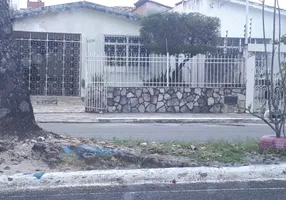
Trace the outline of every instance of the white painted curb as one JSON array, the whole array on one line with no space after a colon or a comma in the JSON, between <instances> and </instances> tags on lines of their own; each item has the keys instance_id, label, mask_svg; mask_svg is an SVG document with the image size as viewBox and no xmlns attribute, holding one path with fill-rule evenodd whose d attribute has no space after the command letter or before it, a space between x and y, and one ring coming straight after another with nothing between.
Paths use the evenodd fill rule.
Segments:
<instances>
[{"instance_id":1,"label":"white painted curb","mask_svg":"<svg viewBox=\"0 0 286 200\"><path fill-rule=\"evenodd\" d=\"M214 123L212 124L221 123L243 123L247 124L251 123L258 124L263 124L262 120L261 120L257 118L210 118L206 117L202 118L135 118L129 117L131 118L100 118L74 119L51 119L38 119L36 118L37 123Z\"/></svg>"},{"instance_id":2,"label":"white painted curb","mask_svg":"<svg viewBox=\"0 0 286 200\"><path fill-rule=\"evenodd\" d=\"M124 170L110 170L75 172L69 172L47 173L43 175L41 179L37 179L31 174L18 174L11 176L0 176L0 191L30 189L28 190L39 189L45 189L71 187L94 186L142 185L145 184L174 184L171 182L175 179L178 184L182 184L206 182L218 182L241 181L245 182L252 181L281 180L286 180L286 164L282 164L280 165L255 166L216 168L207 167L187 168L152 169Z\"/></svg>"}]
</instances>

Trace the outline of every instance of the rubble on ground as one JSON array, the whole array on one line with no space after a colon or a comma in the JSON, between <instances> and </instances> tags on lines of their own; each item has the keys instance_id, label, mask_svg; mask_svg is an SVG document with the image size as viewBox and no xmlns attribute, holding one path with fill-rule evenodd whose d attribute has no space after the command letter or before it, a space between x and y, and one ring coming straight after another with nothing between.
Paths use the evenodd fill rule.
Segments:
<instances>
[{"instance_id":1,"label":"rubble on ground","mask_svg":"<svg viewBox=\"0 0 286 200\"><path fill-rule=\"evenodd\" d=\"M192 145L183 148L182 145L174 144L167 148L161 143L153 142L142 142L135 145L117 145L113 142L84 139L76 138L65 136L50 134L46 138L42 137L32 139L18 142L16 141L0 141L0 175L5 174L9 175L17 173L34 173L36 178L40 178L45 172L66 171L76 171L106 169L121 169L152 168L186 167L209 166L213 166L217 167L228 166L239 166L251 164L272 164L281 162L281 159L276 157L269 157L261 155L246 155L245 162L235 163L223 163L216 161L204 161L194 158L194 154L203 149L203 147L199 147Z\"/></svg>"}]
</instances>

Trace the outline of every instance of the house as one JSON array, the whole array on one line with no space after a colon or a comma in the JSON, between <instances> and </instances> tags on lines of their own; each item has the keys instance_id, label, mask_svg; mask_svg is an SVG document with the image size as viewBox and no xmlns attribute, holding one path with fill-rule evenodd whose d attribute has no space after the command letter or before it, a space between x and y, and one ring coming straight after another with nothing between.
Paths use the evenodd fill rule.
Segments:
<instances>
[{"instance_id":1,"label":"house","mask_svg":"<svg viewBox=\"0 0 286 200\"><path fill-rule=\"evenodd\" d=\"M188 13L195 12L214 17L220 18L221 22L221 31L222 37L226 37L224 40L228 47L231 46L239 48L245 43L246 7L246 0L184 0L177 3L175 7L171 10L174 12ZM252 92L250 96L252 99L248 102L253 105L253 111L261 112L261 108L267 103L267 89L268 82L265 80L267 76L266 64L264 45L262 12L263 6L259 3L249 2L248 27L249 43L248 50L251 54L249 55L255 55L254 78L254 82L255 86L250 88ZM265 35L267 39L267 42L272 43L273 33L273 20L274 8L270 6L265 6ZM280 70L278 55L274 54L274 60L268 60L268 66L271 66L269 62L273 62L273 68L275 76L274 79L275 90L279 91L279 83L280 85L279 68ZM286 28L284 25L286 22L286 10L280 9L281 17L281 33L282 35L286 34ZM279 27L278 11L277 9L276 28L276 40L278 39ZM273 50L270 43L267 47L269 53ZM285 47L283 44L280 51L285 55ZM285 56L281 56L281 61L285 63Z\"/></svg>"},{"instance_id":2,"label":"house","mask_svg":"<svg viewBox=\"0 0 286 200\"><path fill-rule=\"evenodd\" d=\"M149 0L139 0L135 5L134 9L130 12L131 8L115 7L108 7L93 3L83 1L79 2L19 10L14 12L14 36L26 82L33 96L63 96L86 97L86 109L114 112L131 112L131 101L127 104L127 98L134 98L134 88L139 88L136 94L137 98L131 99L137 107L134 112L157 112L162 106L162 97L166 98L165 104L174 108L164 111L171 112L207 112L211 110L218 112L213 106L219 104L219 100L215 100L211 97L200 98L201 89L197 89L195 96L191 95L190 87L201 87L205 89L207 83L209 87L217 87L215 92L223 92L220 88L229 84L240 84L239 92L244 93L243 77L238 76L232 80L227 77L235 77L235 74L243 74L243 60L235 58L228 62L235 70L224 70L214 61L204 55L199 55L186 60L186 66L181 76L177 76L173 69L176 68L176 59L171 56L149 54L140 43L139 33L141 16L148 15L158 12L168 12L172 8ZM184 91L189 97L189 107L178 102L184 95L180 92L176 93L172 90L158 89L160 87L165 87L165 80L159 79L157 75L163 75L170 76L174 75L174 85L178 84L190 88ZM150 95L154 96L154 91L152 87L158 87L156 91L164 91L157 97L151 98L146 92L150 86ZM110 91L120 92L122 98L117 95L113 98ZM174 96L178 96L178 100L172 100ZM226 71L225 75L219 75L224 71ZM206 102L206 98L210 98L210 102ZM127 94L127 88L132 89ZM141 98L142 90L145 96ZM243 96L240 100L245 101ZM148 105L151 100L152 106ZM185 57L179 59L184 61ZM211 68L216 70L207 70Z\"/></svg>"},{"instance_id":3,"label":"house","mask_svg":"<svg viewBox=\"0 0 286 200\"><path fill-rule=\"evenodd\" d=\"M139 0L133 5L136 7L118 6L113 7L123 11L132 12L139 15L144 16L152 15L153 14L166 12L172 9L172 7L159 3L155 1L149 0Z\"/></svg>"},{"instance_id":4,"label":"house","mask_svg":"<svg viewBox=\"0 0 286 200\"><path fill-rule=\"evenodd\" d=\"M14 33L22 62L27 83L30 89L32 95L73 96L84 96L84 80L85 75L84 66L86 62L87 51L87 43L92 43L92 51L99 54L122 55L127 53L131 53L131 45L133 51L140 51L140 45L138 41L140 25L140 16L134 13L122 11L117 8L112 8L84 1L82 2L70 3L31 9L20 10L15 12Z\"/></svg>"},{"instance_id":5,"label":"house","mask_svg":"<svg viewBox=\"0 0 286 200\"><path fill-rule=\"evenodd\" d=\"M16 11L14 17L14 34L22 63L26 83L30 90L32 95L65 96L79 96L84 97L86 93L86 80L92 78L100 78L96 72L87 71L88 56L100 55L104 55L101 62L106 61L108 66L104 70L109 70L108 79L115 84L125 79L127 85L136 82L141 84L138 79L142 80L142 72L145 77L152 78L152 76L165 72L165 63L157 58L157 60L145 62L147 53L143 46L140 44L139 35L141 15L146 15L153 14L157 12L168 12L172 8L150 0L139 0L132 11L130 7L108 7L97 4L84 1L80 2L47 6ZM195 71L191 75L198 79L195 72L197 68L191 69ZM176 65L171 63L169 67L174 68ZM98 70L103 70L102 66L98 65ZM118 76L120 80L117 81Z\"/></svg>"},{"instance_id":6,"label":"house","mask_svg":"<svg viewBox=\"0 0 286 200\"><path fill-rule=\"evenodd\" d=\"M166 12L173 8L162 4L155 1L149 0L140 0L135 3L135 5L136 7L133 12L140 15L146 16L158 13Z\"/></svg>"},{"instance_id":7,"label":"house","mask_svg":"<svg viewBox=\"0 0 286 200\"><path fill-rule=\"evenodd\" d=\"M227 37L231 39L227 43L233 43L233 45L238 45L241 41L241 39L244 44L245 31L246 19L246 0L184 0L177 3L175 7L171 10L174 12L187 13L193 12L197 12L209 16L216 17L220 18L221 22L221 31L222 37ZM249 29L248 30L250 39L250 43L262 43L263 34L262 17L262 5L258 3L250 2L249 7L249 22L248 20ZM273 8L267 5L265 9L266 38L272 38L273 31ZM286 10L281 9L281 23L284 24L286 23ZM282 34L286 34L286 27L282 25ZM278 25L276 26L277 32L278 35ZM277 18L277 24L278 24L278 16Z\"/></svg>"},{"instance_id":8,"label":"house","mask_svg":"<svg viewBox=\"0 0 286 200\"><path fill-rule=\"evenodd\" d=\"M140 0L136 3L134 8L130 7L109 7L93 3L83 1L79 2L49 6L44 6L44 2L40 0L34 2L27 0L27 7L30 9L19 10L15 12L14 29L14 34L22 63L26 82L30 90L32 95L65 96L85 96L85 81L87 78L86 65L88 52L92 52L92 54L105 55L112 57L125 57L120 63L127 66L131 55L145 55L146 53L139 40L140 20L142 15L147 15L170 10L172 8L159 3L147 0ZM127 70L122 68L122 72L118 71L113 73L122 73ZM108 78L113 79L112 74ZM111 71L113 66L109 66ZM135 68L133 73L137 73Z\"/></svg>"},{"instance_id":9,"label":"house","mask_svg":"<svg viewBox=\"0 0 286 200\"><path fill-rule=\"evenodd\" d=\"M42 0L30 1L32 0L27 0L27 7L28 9L33 8L38 8L46 6L45 5L45 4Z\"/></svg>"},{"instance_id":10,"label":"house","mask_svg":"<svg viewBox=\"0 0 286 200\"><path fill-rule=\"evenodd\" d=\"M135 8L136 7L128 6L113 6L113 8L118 9L125 12L133 12L133 11Z\"/></svg>"}]
</instances>

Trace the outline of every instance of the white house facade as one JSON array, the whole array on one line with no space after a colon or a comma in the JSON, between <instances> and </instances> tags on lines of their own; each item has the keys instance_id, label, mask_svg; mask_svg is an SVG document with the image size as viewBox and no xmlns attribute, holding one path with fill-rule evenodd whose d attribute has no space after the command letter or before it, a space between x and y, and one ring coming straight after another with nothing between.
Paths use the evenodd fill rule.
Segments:
<instances>
[{"instance_id":1,"label":"white house facade","mask_svg":"<svg viewBox=\"0 0 286 200\"><path fill-rule=\"evenodd\" d=\"M140 51L140 47L138 39L140 26L139 19L141 18L135 14L92 3L83 2L72 3L45 7L34 9L21 10L16 12L14 26L15 36L24 68L27 84L29 85L32 95L71 96L85 96L84 85L85 73L84 68L86 60L88 48L87 42L92 43L92 53L104 55L104 52L112 55L121 53L128 54L132 44L132 50L136 51Z\"/></svg>"},{"instance_id":2,"label":"white house facade","mask_svg":"<svg viewBox=\"0 0 286 200\"><path fill-rule=\"evenodd\" d=\"M16 11L14 15L14 36L26 82L33 96L62 96L85 97L86 111L91 112L155 112L225 112L220 96L239 93L240 97L237 96L237 103L243 104L245 100L244 60L238 55L233 57L206 55L198 55L191 58L179 57L180 64L172 55L156 55L147 52L140 43L140 17L160 12L168 12L170 7L147 0L138 0L133 10L124 11L117 9L83 1L79 2ZM182 73L178 73L177 67L181 68ZM223 86L232 90L224 90ZM164 87L175 87L168 89Z\"/></svg>"},{"instance_id":3,"label":"white house facade","mask_svg":"<svg viewBox=\"0 0 286 200\"><path fill-rule=\"evenodd\" d=\"M176 6L171 11L183 13L197 12L208 16L217 17L221 20L221 31L222 37L237 38L244 38L245 31L246 17L246 0L184 0L176 4ZM262 4L250 2L249 9L249 22L248 20L249 28L249 36L254 39L259 38L263 38L262 19ZM273 31L273 8L266 5L265 12L266 38L272 38ZM281 9L281 23L284 24L286 23L286 11ZM286 27L282 25L282 34L286 34ZM278 33L278 10L277 12L277 35Z\"/></svg>"},{"instance_id":4,"label":"white house facade","mask_svg":"<svg viewBox=\"0 0 286 200\"><path fill-rule=\"evenodd\" d=\"M166 57L148 57L144 48L140 43L139 36L141 15L147 15L157 12L167 12L170 8L152 1L140 0L132 12L126 12L113 8L87 2L80 2L15 11L14 34L22 63L26 82L30 89L32 95L63 96L79 96L84 97L86 93L86 80L98 75L85 69L87 68L90 56L93 60L97 55L101 57L96 57L99 70L105 70L109 74L104 78L111 84L107 86L115 86L120 82L122 87L127 87L131 84L135 86L140 85L145 81L166 72ZM220 17L222 25L222 37L226 36L232 40L224 40L224 47L241 46L243 43L245 19L245 6L240 0L203 0L185 0L172 9L172 11L185 12L199 12L206 15ZM206 80L204 64L205 58L202 54L189 60L183 72L183 81L191 80L198 85ZM250 35L254 42L262 43L261 8L257 5L251 4L249 18L252 22ZM271 38L272 29L270 20L272 16L271 9L267 8L266 20L267 26L267 37ZM176 61L171 57L168 68L172 70L176 68ZM285 11L282 11L283 23L285 22ZM242 53L242 47L234 53ZM92 63L91 68L95 69Z\"/></svg>"}]
</instances>

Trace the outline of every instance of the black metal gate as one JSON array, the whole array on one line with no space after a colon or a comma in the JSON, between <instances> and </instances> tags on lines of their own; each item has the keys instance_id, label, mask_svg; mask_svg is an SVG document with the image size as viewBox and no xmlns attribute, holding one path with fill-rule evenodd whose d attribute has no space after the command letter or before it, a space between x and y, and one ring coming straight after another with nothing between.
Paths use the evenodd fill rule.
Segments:
<instances>
[{"instance_id":1,"label":"black metal gate","mask_svg":"<svg viewBox=\"0 0 286 200\"><path fill-rule=\"evenodd\" d=\"M22 68L24 75L24 81L28 86L32 95L61 96L80 96L80 61L81 39L81 34L52 33L32 32L23 32L15 31L14 36L19 55L21 60Z\"/></svg>"}]
</instances>

